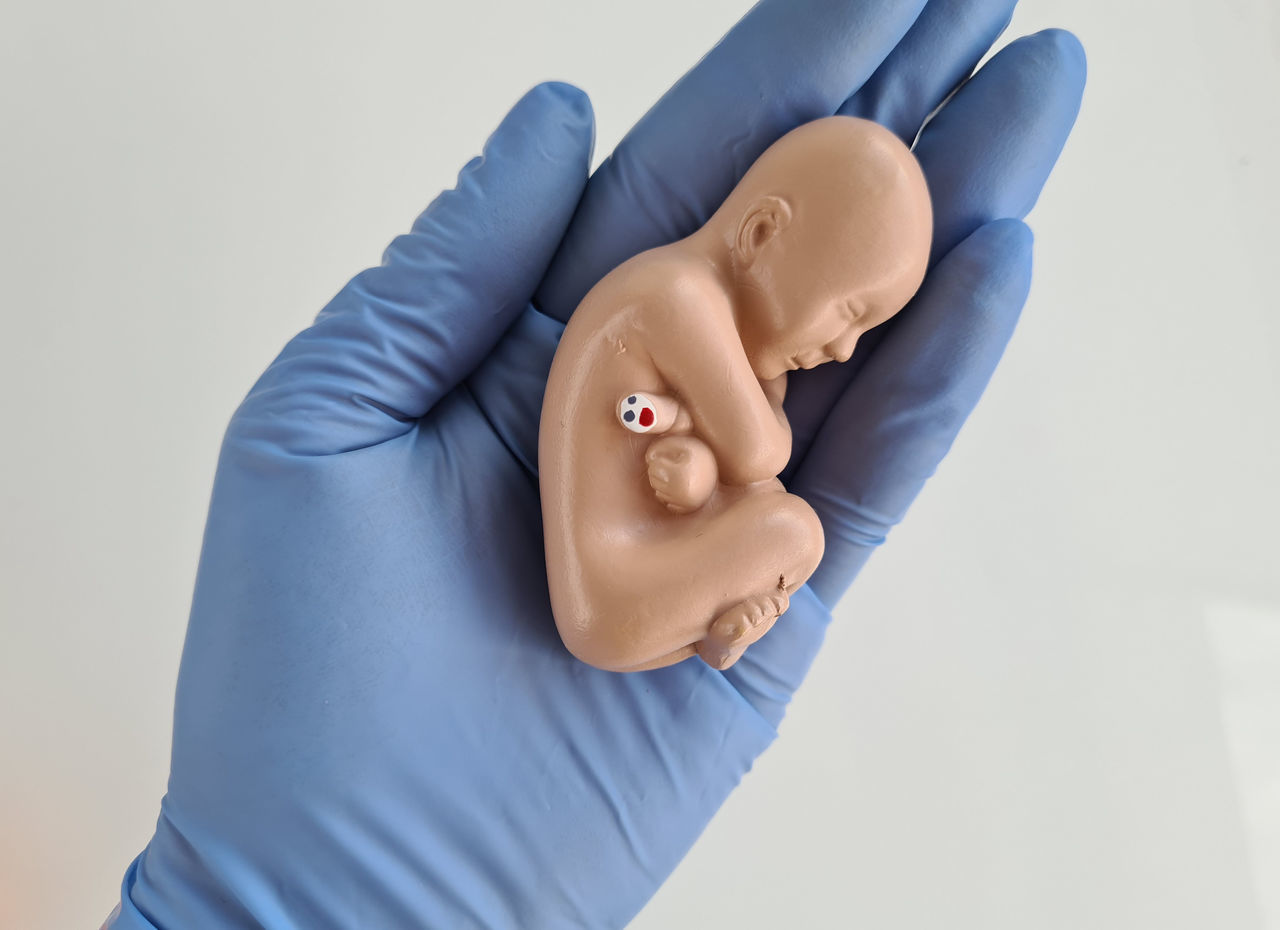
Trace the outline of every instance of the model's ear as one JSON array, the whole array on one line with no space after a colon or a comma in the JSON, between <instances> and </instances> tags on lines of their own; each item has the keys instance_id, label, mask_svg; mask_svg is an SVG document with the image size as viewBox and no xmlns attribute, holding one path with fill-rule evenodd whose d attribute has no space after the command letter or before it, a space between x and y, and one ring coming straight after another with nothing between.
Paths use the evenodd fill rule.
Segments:
<instances>
[{"instance_id":1,"label":"model's ear","mask_svg":"<svg viewBox=\"0 0 1280 930\"><path fill-rule=\"evenodd\" d=\"M753 264L763 248L773 237L790 223L792 214L789 205L780 197L769 195L754 201L741 220L734 241L735 257L743 268Z\"/></svg>"}]
</instances>

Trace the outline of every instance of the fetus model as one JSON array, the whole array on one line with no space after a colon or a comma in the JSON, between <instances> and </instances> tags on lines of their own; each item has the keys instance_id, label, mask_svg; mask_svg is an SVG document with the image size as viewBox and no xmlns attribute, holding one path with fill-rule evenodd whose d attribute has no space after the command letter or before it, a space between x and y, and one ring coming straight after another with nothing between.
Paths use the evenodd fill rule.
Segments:
<instances>
[{"instance_id":1,"label":"fetus model","mask_svg":"<svg viewBox=\"0 0 1280 930\"><path fill-rule=\"evenodd\" d=\"M540 421L539 470L549 590L556 625L567 649L584 662L608 670L635 671L668 665L696 655L715 668L728 668L786 612L790 596L811 576L823 553L823 532L816 513L776 479L791 456L791 433L782 407L788 371L849 359L859 335L897 313L916 292L925 274L932 232L931 206L923 173L909 149L892 132L868 120L836 115L805 124L782 137L761 155L705 225L685 239L635 255L608 274L587 293L565 328L549 374Z\"/></svg>"}]
</instances>

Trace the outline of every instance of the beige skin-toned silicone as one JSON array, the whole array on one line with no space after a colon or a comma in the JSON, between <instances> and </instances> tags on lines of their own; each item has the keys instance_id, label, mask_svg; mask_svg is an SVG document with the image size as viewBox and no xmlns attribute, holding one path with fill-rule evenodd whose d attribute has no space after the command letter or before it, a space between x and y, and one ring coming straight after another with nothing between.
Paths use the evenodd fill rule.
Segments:
<instances>
[{"instance_id":1,"label":"beige skin-toned silicone","mask_svg":"<svg viewBox=\"0 0 1280 930\"><path fill-rule=\"evenodd\" d=\"M859 334L898 313L923 281L933 229L926 181L912 153L893 133L867 120L836 116L807 123L784 136L761 155L703 228L683 240L639 254L616 268L591 289L568 322L549 373L540 423L539 465L549 589L556 625L567 648L581 660L603 669L629 671L660 667L697 655L716 668L727 668L769 629L822 559L823 532L815 511L776 480L791 455L791 433L782 407L788 371L850 358ZM655 433L632 433L618 421L618 400L634 392L653 398L667 428Z\"/></svg>"}]
</instances>

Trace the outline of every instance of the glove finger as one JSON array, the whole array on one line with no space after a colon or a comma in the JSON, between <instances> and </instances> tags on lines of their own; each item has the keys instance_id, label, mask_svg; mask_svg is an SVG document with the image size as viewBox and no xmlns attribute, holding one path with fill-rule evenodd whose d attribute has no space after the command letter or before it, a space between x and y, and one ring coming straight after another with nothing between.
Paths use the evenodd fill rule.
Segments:
<instances>
[{"instance_id":1,"label":"glove finger","mask_svg":"<svg viewBox=\"0 0 1280 930\"><path fill-rule=\"evenodd\" d=\"M872 551L898 521L944 457L987 384L1015 326L1030 286L1032 242L1030 231L1019 219L1000 219L982 226L938 263L923 288L838 402L797 476L792 490L810 502L822 521L827 544L822 562L809 583L822 602L834 606Z\"/></svg>"},{"instance_id":2,"label":"glove finger","mask_svg":"<svg viewBox=\"0 0 1280 930\"><path fill-rule=\"evenodd\" d=\"M913 144L926 117L959 85L967 78L1009 23L1017 0L930 0L901 42L865 84L840 107L839 113L873 120L891 129L908 145Z\"/></svg>"},{"instance_id":3,"label":"glove finger","mask_svg":"<svg viewBox=\"0 0 1280 930\"><path fill-rule=\"evenodd\" d=\"M589 101L579 89L563 83L543 83L526 93L506 116L478 155L461 170L456 187L439 195L415 221L410 232L397 237L386 250L382 264L355 276L317 317L313 325L292 339L251 391L233 421L229 436L260 440L298 454L327 454L371 446L405 432L480 362L528 302L572 216L589 171L594 127Z\"/></svg>"},{"instance_id":4,"label":"glove finger","mask_svg":"<svg viewBox=\"0 0 1280 930\"><path fill-rule=\"evenodd\" d=\"M540 310L565 322L590 287L620 262L641 251L682 238L702 226L764 148L797 125L835 112L844 100L872 74L906 32L923 5L923 0L762 0L636 124L593 175L569 231L534 299Z\"/></svg>"},{"instance_id":5,"label":"glove finger","mask_svg":"<svg viewBox=\"0 0 1280 930\"><path fill-rule=\"evenodd\" d=\"M927 177L936 212L932 257L934 263L982 224L1000 217L1024 217L1030 212L1062 150L1079 111L1086 75L1085 52L1074 35L1062 29L1050 29L1018 39L1004 48L966 84L923 130L915 150Z\"/></svg>"},{"instance_id":6,"label":"glove finger","mask_svg":"<svg viewBox=\"0 0 1280 930\"><path fill-rule=\"evenodd\" d=\"M1058 157L1078 113L1085 76L1085 61L1079 42L1068 32L1052 29L1011 42L956 92L924 129L914 149L928 180L933 203L935 228L932 252L934 261L985 222L998 217L1023 217L1029 212ZM793 456L781 479L788 486L801 468L811 442L819 435L831 410L900 316L862 336L849 362L795 373L785 405L793 430Z\"/></svg>"},{"instance_id":7,"label":"glove finger","mask_svg":"<svg viewBox=\"0 0 1280 930\"><path fill-rule=\"evenodd\" d=\"M1026 296L1030 276L1031 234L1020 220L1006 219L983 226L948 255L932 273L898 327L889 334L848 393L841 400L791 489L812 504L822 520L827 545L821 565L768 635L748 649L741 660L724 674L738 690L775 728L821 647L830 618L829 612L867 556L902 515L943 456L987 382L1009 338Z\"/></svg>"}]
</instances>

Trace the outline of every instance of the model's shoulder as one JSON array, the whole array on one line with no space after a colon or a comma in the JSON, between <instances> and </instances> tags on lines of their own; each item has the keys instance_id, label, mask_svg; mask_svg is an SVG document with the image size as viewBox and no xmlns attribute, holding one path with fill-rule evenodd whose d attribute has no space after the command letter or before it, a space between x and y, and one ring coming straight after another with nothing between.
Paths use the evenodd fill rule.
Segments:
<instances>
[{"instance_id":1,"label":"model's shoulder","mask_svg":"<svg viewBox=\"0 0 1280 930\"><path fill-rule=\"evenodd\" d=\"M703 315L719 308L728 309L729 299L722 281L712 264L699 257L659 249L637 256L626 265L624 287L647 312L681 315L697 307Z\"/></svg>"}]
</instances>

